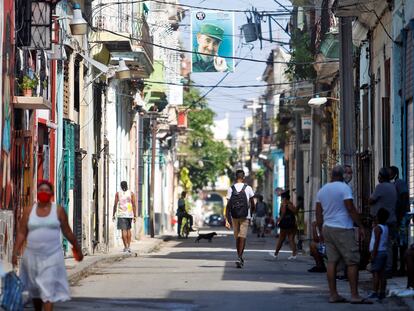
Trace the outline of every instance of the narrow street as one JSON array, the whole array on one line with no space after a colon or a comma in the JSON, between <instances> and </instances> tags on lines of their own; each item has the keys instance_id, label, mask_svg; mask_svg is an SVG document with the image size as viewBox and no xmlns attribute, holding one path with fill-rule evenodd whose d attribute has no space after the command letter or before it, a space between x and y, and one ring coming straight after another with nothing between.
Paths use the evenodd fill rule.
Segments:
<instances>
[{"instance_id":1,"label":"narrow street","mask_svg":"<svg viewBox=\"0 0 414 311\"><path fill-rule=\"evenodd\" d=\"M227 231L217 231L218 235L211 244L204 240L198 244L194 242L194 235L186 241L167 241L159 251L145 256L132 257L114 264L99 267L93 274L72 287L73 301L57 306L57 310L239 310L332 310L349 310L350 306L354 310L408 310L397 299L387 299L381 304L377 303L370 306L339 304L334 305L327 303L327 287L325 274L312 274L307 272L312 263L309 257L304 256L293 262L287 260L289 253L285 250L278 261L273 260L269 254L274 245L274 238L259 239L254 236L249 237L246 255L246 264L243 270L236 269L233 262L234 257L233 238ZM339 291L347 298L349 293L348 284L338 280ZM368 275L364 274L361 279L368 280Z\"/></svg>"}]
</instances>

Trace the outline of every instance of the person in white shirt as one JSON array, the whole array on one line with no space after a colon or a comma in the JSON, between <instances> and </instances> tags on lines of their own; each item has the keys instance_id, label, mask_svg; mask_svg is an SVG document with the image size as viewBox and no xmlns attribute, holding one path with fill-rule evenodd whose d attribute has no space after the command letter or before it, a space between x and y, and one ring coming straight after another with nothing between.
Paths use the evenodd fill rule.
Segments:
<instances>
[{"instance_id":1,"label":"person in white shirt","mask_svg":"<svg viewBox=\"0 0 414 311\"><path fill-rule=\"evenodd\" d=\"M132 236L131 230L132 226L132 221L136 222L136 213L137 211L135 201L135 194L128 189L128 185L126 181L121 181L121 188L123 190L116 193L113 211L113 221L117 216L117 229L122 231L122 238L124 246L123 252L128 253L132 253L130 247Z\"/></svg>"},{"instance_id":2,"label":"person in white shirt","mask_svg":"<svg viewBox=\"0 0 414 311\"><path fill-rule=\"evenodd\" d=\"M372 304L372 302L361 297L358 291L358 283L360 256L358 245L356 240L353 225L355 222L359 228L361 236L365 234L364 229L357 211L353 203L353 198L351 188L344 181L344 177L345 171L343 166L338 165L332 169L331 178L331 182L323 186L317 194L316 213L317 224L320 230L323 234L320 239L325 242L328 260L327 273L330 294L329 303L339 303L348 302L346 299L338 294L336 286L336 274L338 262L342 260L346 263L351 293L351 304Z\"/></svg>"},{"instance_id":3,"label":"person in white shirt","mask_svg":"<svg viewBox=\"0 0 414 311\"><path fill-rule=\"evenodd\" d=\"M226 209L226 226L229 230L233 226L234 236L236 240L236 245L238 257L236 264L238 268L242 268L244 264L244 260L243 256L250 218L255 209L254 194L253 190L249 185L245 184L245 175L243 170L236 170L236 183L230 187L227 192L227 197L228 203Z\"/></svg>"}]
</instances>

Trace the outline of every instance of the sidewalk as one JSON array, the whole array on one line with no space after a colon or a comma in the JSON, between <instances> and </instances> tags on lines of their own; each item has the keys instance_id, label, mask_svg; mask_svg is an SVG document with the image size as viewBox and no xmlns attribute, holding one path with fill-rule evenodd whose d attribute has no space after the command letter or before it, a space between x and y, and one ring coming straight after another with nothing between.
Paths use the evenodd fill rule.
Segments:
<instances>
[{"instance_id":1,"label":"sidewalk","mask_svg":"<svg viewBox=\"0 0 414 311\"><path fill-rule=\"evenodd\" d=\"M162 236L158 236L154 238L144 237L137 241L132 242L131 249L133 254L123 253L121 248L112 249L107 253L97 253L93 255L85 256L82 262L77 262L72 258L66 258L65 263L68 275L69 284L73 285L83 278L87 277L91 272L92 274L94 268L103 263L110 263L123 260L128 257L135 256L135 257L157 251L161 247L163 243L171 238L168 234Z\"/></svg>"}]
</instances>

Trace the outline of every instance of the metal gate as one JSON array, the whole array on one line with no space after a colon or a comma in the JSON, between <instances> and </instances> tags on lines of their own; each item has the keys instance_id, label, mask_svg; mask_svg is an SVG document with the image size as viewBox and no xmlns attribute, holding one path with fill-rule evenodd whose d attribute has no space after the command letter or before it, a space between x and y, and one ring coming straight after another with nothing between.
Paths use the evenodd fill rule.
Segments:
<instances>
[{"instance_id":1,"label":"metal gate","mask_svg":"<svg viewBox=\"0 0 414 311\"><path fill-rule=\"evenodd\" d=\"M73 124L74 128L74 147L75 151L74 172L74 203L73 226L73 231L77 239L78 245L82 246L83 237L82 232L82 153L80 149L80 126L77 124Z\"/></svg>"},{"instance_id":2,"label":"metal gate","mask_svg":"<svg viewBox=\"0 0 414 311\"><path fill-rule=\"evenodd\" d=\"M411 99L407 104L407 140L406 144L407 156L407 181L409 189L410 202L413 202L414 198L414 113L413 108L414 110L413 102Z\"/></svg>"}]
</instances>

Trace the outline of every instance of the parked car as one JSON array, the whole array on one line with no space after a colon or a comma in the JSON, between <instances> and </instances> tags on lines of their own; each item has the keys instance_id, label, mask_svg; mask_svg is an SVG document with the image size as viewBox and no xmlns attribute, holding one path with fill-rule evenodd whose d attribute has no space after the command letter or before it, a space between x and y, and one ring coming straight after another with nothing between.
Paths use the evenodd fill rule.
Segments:
<instances>
[{"instance_id":1,"label":"parked car","mask_svg":"<svg viewBox=\"0 0 414 311\"><path fill-rule=\"evenodd\" d=\"M219 214L212 214L205 220L206 225L211 226L224 226L225 224L225 220L223 216Z\"/></svg>"}]
</instances>

